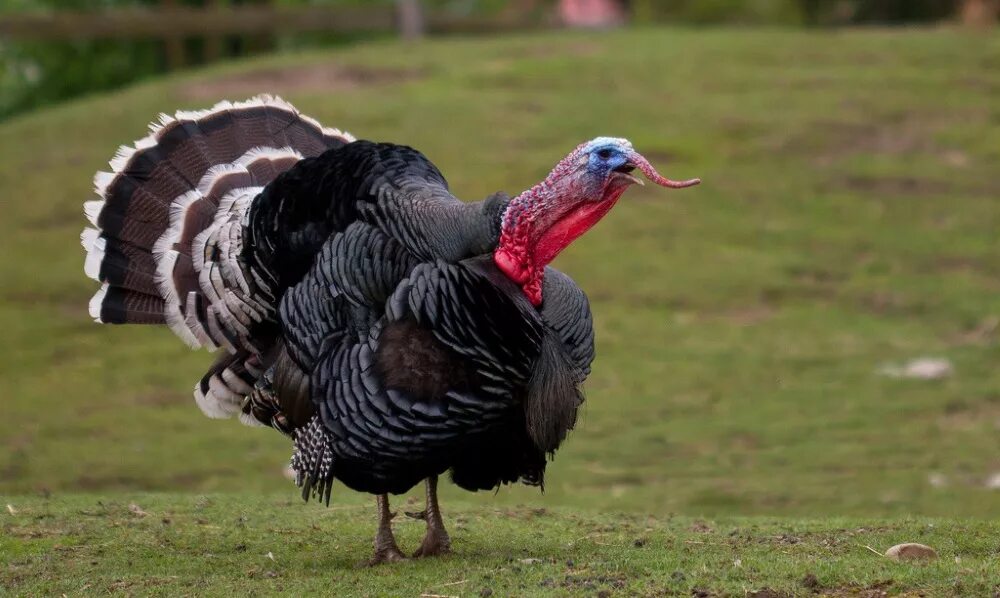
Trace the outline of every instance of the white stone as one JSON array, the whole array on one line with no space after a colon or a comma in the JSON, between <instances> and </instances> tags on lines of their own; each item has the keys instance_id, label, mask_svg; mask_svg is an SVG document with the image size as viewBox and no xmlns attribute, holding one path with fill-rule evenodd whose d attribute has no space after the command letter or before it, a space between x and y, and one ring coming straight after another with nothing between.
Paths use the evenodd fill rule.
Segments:
<instances>
[{"instance_id":1,"label":"white stone","mask_svg":"<svg viewBox=\"0 0 1000 598\"><path fill-rule=\"evenodd\" d=\"M904 543L893 546L886 551L885 556L895 560L906 560L933 559L937 557L936 551L932 548L923 544L913 543Z\"/></svg>"},{"instance_id":2,"label":"white stone","mask_svg":"<svg viewBox=\"0 0 1000 598\"><path fill-rule=\"evenodd\" d=\"M892 365L881 368L880 373L886 376L897 378L928 380L942 379L951 376L954 372L954 368L949 360L941 358L931 358L925 357L912 360L901 367Z\"/></svg>"}]
</instances>

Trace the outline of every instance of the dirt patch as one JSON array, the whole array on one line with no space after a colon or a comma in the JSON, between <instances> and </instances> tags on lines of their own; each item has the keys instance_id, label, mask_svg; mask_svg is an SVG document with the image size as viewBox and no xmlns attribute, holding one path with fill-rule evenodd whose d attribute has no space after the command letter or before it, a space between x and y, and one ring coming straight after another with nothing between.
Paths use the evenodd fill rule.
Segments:
<instances>
[{"instance_id":1,"label":"dirt patch","mask_svg":"<svg viewBox=\"0 0 1000 598\"><path fill-rule=\"evenodd\" d=\"M5 526L2 528L4 534L12 538L25 539L56 538L65 535L59 529L45 529L23 526Z\"/></svg>"},{"instance_id":2,"label":"dirt patch","mask_svg":"<svg viewBox=\"0 0 1000 598\"><path fill-rule=\"evenodd\" d=\"M689 531L699 533L710 533L714 532L714 528L706 522L702 520L696 520L688 527Z\"/></svg>"},{"instance_id":3,"label":"dirt patch","mask_svg":"<svg viewBox=\"0 0 1000 598\"><path fill-rule=\"evenodd\" d=\"M1000 317L996 316L990 316L980 321L970 328L965 329L952 335L949 340L953 345L964 346L989 346L997 343L1000 339Z\"/></svg>"},{"instance_id":4,"label":"dirt patch","mask_svg":"<svg viewBox=\"0 0 1000 598\"><path fill-rule=\"evenodd\" d=\"M965 432L978 429L985 423L990 424L995 427L1000 427L1000 395L987 395L982 397L966 401L962 400L949 402L944 408L943 412L937 418L937 427L944 432Z\"/></svg>"},{"instance_id":5,"label":"dirt patch","mask_svg":"<svg viewBox=\"0 0 1000 598\"><path fill-rule=\"evenodd\" d=\"M186 99L209 100L250 97L261 93L290 94L303 92L340 91L398 84L422 78L426 73L418 69L394 69L347 66L326 63L310 65L294 68L275 68L258 70L189 83L180 89L180 94Z\"/></svg>"},{"instance_id":6,"label":"dirt patch","mask_svg":"<svg viewBox=\"0 0 1000 598\"><path fill-rule=\"evenodd\" d=\"M562 580L551 579L542 581L540 585L552 588L559 587L570 591L574 594L587 592L588 593L602 587L620 591L625 588L628 582L628 578L625 574L617 573L602 575L596 575L583 572L570 572L564 576ZM611 595L610 590L602 590L597 593L608 592L604 595Z\"/></svg>"},{"instance_id":7,"label":"dirt patch","mask_svg":"<svg viewBox=\"0 0 1000 598\"><path fill-rule=\"evenodd\" d=\"M835 588L823 589L820 595L824 597L835 598L849 597L856 598L881 598L889 596L891 588L894 583L893 580L878 581L868 586L847 586ZM891 592L893 596L901 598L910 598L923 597L927 596L926 592L917 590L913 591L907 591L899 593Z\"/></svg>"}]
</instances>

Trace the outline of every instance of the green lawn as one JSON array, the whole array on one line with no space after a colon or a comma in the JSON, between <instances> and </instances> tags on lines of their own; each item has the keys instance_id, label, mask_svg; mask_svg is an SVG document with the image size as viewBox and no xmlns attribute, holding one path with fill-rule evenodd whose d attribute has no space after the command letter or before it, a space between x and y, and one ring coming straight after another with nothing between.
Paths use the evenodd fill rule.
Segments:
<instances>
[{"instance_id":1,"label":"green lawn","mask_svg":"<svg viewBox=\"0 0 1000 598\"><path fill-rule=\"evenodd\" d=\"M14 532L0 546L16 554L0 574L27 582L34 572L77 562L77 580L20 587L52 594L144 575L162 584L119 591L169 591L169 574L193 584L195 567L210 566L218 587L274 589L279 585L362 583L365 572L305 574L343 567L366 553L372 521L295 503L296 492L282 475L290 444L274 433L203 418L189 392L213 358L189 351L165 329L97 326L85 311L96 285L84 277L78 237L93 173L161 111L197 108L266 91L279 93L325 123L364 137L413 144L437 163L459 195L474 200L498 189L516 192L536 182L578 142L600 135L626 136L669 177L703 177L701 187L677 192L647 187L632 191L599 226L561 256L557 263L589 292L596 321L598 350L583 419L550 468L546 494L520 487L472 496L444 487L444 507L458 503L469 522L456 547L464 557L373 574L384 589L422 590L469 575L463 596L493 583L498 595L539 590L547 577L561 593L566 558L592 559L598 575L624 575L639 594L698 586L735 592L770 585L790 589L810 570L829 588L896 580L888 589L948 587L971 569L968 592L979 596L987 558L997 574L999 542L986 525L939 520L933 530L909 517L1000 517L1000 492L986 483L1000 468L1000 178L1000 36L943 30L816 32L657 29L603 34L554 34L491 40L447 39L409 46L386 42L326 53L276 57L169 79L0 122L0 378L4 396L0 433L0 494L28 507L2 524ZM948 556L930 568L892 569L839 530L867 524L821 517L889 518L865 542L884 545L926 531ZM113 514L124 526L104 531L99 518L75 515L139 491L223 494L199 516L188 494L148 498L157 516L136 521ZM609 544L569 544L566 527L611 525L596 511L654 514L652 549L630 547L642 516L626 517L636 529L609 532ZM937 382L880 376L883 367L926 356L950 359L955 374ZM818 543L801 555L765 538L798 530L838 539L832 558ZM691 519L667 519L671 513L720 519L709 554L685 544ZM525 527L492 514L518 503L559 514ZM485 580L525 545L546 564ZM255 529L245 555L236 554L232 525L244 511ZM335 505L362 505L362 498L336 487ZM261 551L274 550L278 577L268 579ZM256 498L277 493L292 502L287 510ZM138 550L135 573L121 561L120 550ZM161 525L159 511L177 511L177 525ZM136 528L138 537L124 546L113 535ZM94 537L93 548L53 550ZM184 561L201 550L220 559ZM186 550L153 551L170 540ZM746 516L814 518L734 520ZM488 544L496 522L501 545ZM745 548L744 568L730 565ZM271 526L289 533L268 539ZM53 492L50 506L36 496Z\"/></svg>"},{"instance_id":2,"label":"green lawn","mask_svg":"<svg viewBox=\"0 0 1000 598\"><path fill-rule=\"evenodd\" d=\"M226 495L117 494L113 497L85 495L17 503L14 515L5 514L0 546L8 561L0 576L15 593L29 595L231 595L424 596L660 596L753 595L764 598L819 594L831 596L880 596L882 591L910 596L987 595L1000 590L997 569L998 523L916 518L892 521L836 517L825 519L653 516L534 506L465 506L447 511L456 554L369 569L357 566L371 552L371 511L358 503L325 508L283 496L253 497ZM934 546L941 556L930 563L895 562L870 551L913 540ZM419 544L424 524L398 516L396 528L401 547L409 553Z\"/></svg>"}]
</instances>

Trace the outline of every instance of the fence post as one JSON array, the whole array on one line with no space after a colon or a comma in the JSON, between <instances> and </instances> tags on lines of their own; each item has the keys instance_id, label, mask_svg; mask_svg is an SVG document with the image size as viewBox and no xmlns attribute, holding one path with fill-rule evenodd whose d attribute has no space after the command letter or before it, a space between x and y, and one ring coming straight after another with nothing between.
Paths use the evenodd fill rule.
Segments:
<instances>
[{"instance_id":1,"label":"fence post","mask_svg":"<svg viewBox=\"0 0 1000 598\"><path fill-rule=\"evenodd\" d=\"M183 36L174 32L165 32L163 38L166 68L169 71L177 70L184 66L186 59L185 45ZM176 8L177 4L176 0L161 0L161 6L168 10Z\"/></svg>"},{"instance_id":2,"label":"fence post","mask_svg":"<svg viewBox=\"0 0 1000 598\"><path fill-rule=\"evenodd\" d=\"M424 21L422 11L419 0L397 0L399 24L401 34L404 39L411 40L422 37L424 33Z\"/></svg>"}]
</instances>

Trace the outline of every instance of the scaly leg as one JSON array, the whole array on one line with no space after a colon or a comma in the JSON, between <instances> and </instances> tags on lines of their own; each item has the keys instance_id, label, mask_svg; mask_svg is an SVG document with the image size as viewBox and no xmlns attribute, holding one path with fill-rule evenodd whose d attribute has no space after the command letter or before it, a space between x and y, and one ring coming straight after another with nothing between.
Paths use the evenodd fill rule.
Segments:
<instances>
[{"instance_id":1,"label":"scaly leg","mask_svg":"<svg viewBox=\"0 0 1000 598\"><path fill-rule=\"evenodd\" d=\"M442 555L450 552L450 538L443 524L437 498L437 476L432 476L426 479L426 506L424 512L414 515L419 518L423 518L427 523L426 533L421 545L414 554L415 558L421 557Z\"/></svg>"},{"instance_id":2,"label":"scaly leg","mask_svg":"<svg viewBox=\"0 0 1000 598\"><path fill-rule=\"evenodd\" d=\"M388 494L380 494L376 498L379 520L378 528L374 541L374 554L368 565L375 565L388 562L400 561L406 558L399 549L393 534L391 526L391 521L395 514L390 512Z\"/></svg>"}]
</instances>

